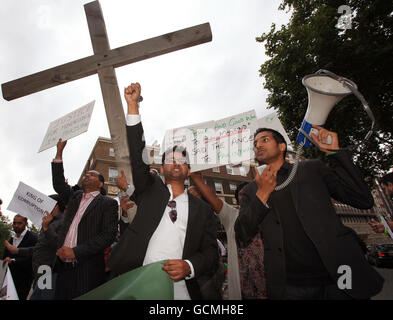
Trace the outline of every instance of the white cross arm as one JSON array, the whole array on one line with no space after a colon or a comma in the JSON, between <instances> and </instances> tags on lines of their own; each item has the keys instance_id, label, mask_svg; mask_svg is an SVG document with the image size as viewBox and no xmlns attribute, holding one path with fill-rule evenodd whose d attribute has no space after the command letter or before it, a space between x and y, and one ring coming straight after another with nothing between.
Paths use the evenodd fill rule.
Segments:
<instances>
[{"instance_id":1,"label":"white cross arm","mask_svg":"<svg viewBox=\"0 0 393 320\"><path fill-rule=\"evenodd\" d=\"M166 34L107 51L74 61L24 77L2 84L2 92L4 99L8 101L50 88L64 83L72 81L95 74L99 70L110 66L115 67L120 67L132 63L147 59L174 51L198 45L213 40L209 22Z\"/></svg>"}]
</instances>

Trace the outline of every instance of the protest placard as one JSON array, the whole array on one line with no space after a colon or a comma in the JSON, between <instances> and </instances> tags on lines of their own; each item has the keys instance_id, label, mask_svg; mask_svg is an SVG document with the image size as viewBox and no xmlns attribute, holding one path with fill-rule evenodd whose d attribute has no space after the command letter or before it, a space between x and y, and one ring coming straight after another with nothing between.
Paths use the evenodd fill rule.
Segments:
<instances>
[{"instance_id":1,"label":"protest placard","mask_svg":"<svg viewBox=\"0 0 393 320\"><path fill-rule=\"evenodd\" d=\"M39 229L41 228L42 219L45 215L45 211L51 212L55 206L57 202L53 199L27 185L22 182L20 182L9 205L7 209L23 216L31 220L34 225Z\"/></svg>"},{"instance_id":2,"label":"protest placard","mask_svg":"<svg viewBox=\"0 0 393 320\"><path fill-rule=\"evenodd\" d=\"M187 149L189 156L191 171L197 171L211 168L216 166L216 153L209 153L215 141L215 131L214 129L215 121L209 121L179 128L167 130L165 134L163 143L161 147L161 154L174 146L181 146Z\"/></svg>"},{"instance_id":3,"label":"protest placard","mask_svg":"<svg viewBox=\"0 0 393 320\"><path fill-rule=\"evenodd\" d=\"M186 147L189 154L191 171L192 172L203 170L228 164L237 164L251 159L253 144L253 133L256 129L257 121L255 110L251 110L246 112L215 121L209 121L175 129L167 130L161 149L162 152L175 145Z\"/></svg>"},{"instance_id":4,"label":"protest placard","mask_svg":"<svg viewBox=\"0 0 393 320\"><path fill-rule=\"evenodd\" d=\"M50 123L40 148L38 152L42 151L57 145L57 143L60 138L63 140L67 140L79 135L82 133L87 131L93 111L95 100L78 109Z\"/></svg>"},{"instance_id":5,"label":"protest placard","mask_svg":"<svg viewBox=\"0 0 393 320\"><path fill-rule=\"evenodd\" d=\"M250 160L253 154L253 135L256 129L257 121L255 110L251 110L246 112L222 119L215 122L216 138L216 145L218 164L219 166L228 164L233 165L239 164L242 162Z\"/></svg>"}]
</instances>

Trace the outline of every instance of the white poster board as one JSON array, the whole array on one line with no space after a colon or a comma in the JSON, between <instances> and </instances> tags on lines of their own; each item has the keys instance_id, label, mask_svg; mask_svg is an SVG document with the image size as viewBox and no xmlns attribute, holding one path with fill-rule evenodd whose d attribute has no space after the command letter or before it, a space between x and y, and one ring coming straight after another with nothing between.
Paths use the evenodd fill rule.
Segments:
<instances>
[{"instance_id":1,"label":"white poster board","mask_svg":"<svg viewBox=\"0 0 393 320\"><path fill-rule=\"evenodd\" d=\"M255 110L251 110L246 112L215 121L210 121L196 124L180 128L167 130L161 149L161 153L171 147L177 145L186 147L189 154L191 171L192 172L203 170L229 164L238 164L244 161L249 161L253 155L253 133L256 131L257 121Z\"/></svg>"},{"instance_id":2,"label":"white poster board","mask_svg":"<svg viewBox=\"0 0 393 320\"><path fill-rule=\"evenodd\" d=\"M53 199L27 185L22 182L20 182L9 205L7 209L23 216L31 220L35 226L39 229L41 229L42 219L45 215L45 211L51 212L55 206L57 202Z\"/></svg>"},{"instance_id":3,"label":"white poster board","mask_svg":"<svg viewBox=\"0 0 393 320\"><path fill-rule=\"evenodd\" d=\"M50 123L45 136L38 152L45 150L57 145L57 143L60 138L64 141L64 140L68 140L88 130L89 125L91 118L94 106L95 100L66 115Z\"/></svg>"},{"instance_id":4,"label":"white poster board","mask_svg":"<svg viewBox=\"0 0 393 320\"><path fill-rule=\"evenodd\" d=\"M161 147L161 154L174 146L181 146L186 148L189 156L191 171L197 171L211 168L216 166L216 161L213 154L209 153L211 146L215 141L214 120L206 122L195 124L189 126L168 130L165 134L163 143Z\"/></svg>"},{"instance_id":5,"label":"white poster board","mask_svg":"<svg viewBox=\"0 0 393 320\"><path fill-rule=\"evenodd\" d=\"M217 143L216 147L217 153L217 158L219 166L228 164L235 165L248 161L253 157L253 135L257 126L257 119L255 110L251 110L246 112L222 119L215 122L215 126Z\"/></svg>"}]
</instances>

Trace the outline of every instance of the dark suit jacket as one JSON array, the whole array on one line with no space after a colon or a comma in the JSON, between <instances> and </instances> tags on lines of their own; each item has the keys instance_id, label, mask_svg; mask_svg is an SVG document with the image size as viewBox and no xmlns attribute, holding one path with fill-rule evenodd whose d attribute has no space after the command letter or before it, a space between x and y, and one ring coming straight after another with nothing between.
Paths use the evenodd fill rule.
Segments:
<instances>
[{"instance_id":1,"label":"dark suit jacket","mask_svg":"<svg viewBox=\"0 0 393 320\"><path fill-rule=\"evenodd\" d=\"M298 217L305 232L314 244L325 266L331 277L336 283L340 276L338 269L340 265L349 265L352 271L352 289L346 289L347 293L355 298L366 299L378 293L382 288L383 280L379 274L368 264L360 247L351 233L342 223L336 213L331 201L331 197L341 202L360 209L369 209L373 207L373 198L367 186L361 178L357 169L353 164L348 153L340 150L337 154L329 156L330 168L318 160L312 160L300 162L294 181L288 185ZM242 195L240 213L235 225L236 238L241 246L249 242L261 226L261 233L265 247L265 267L268 295L271 299L279 299L283 296L286 281L285 258L283 250L283 235L279 215L275 210L274 203L277 199L278 191L274 191L271 195L268 202L269 209L256 197L257 185L253 182L244 188Z\"/></svg>"},{"instance_id":2,"label":"dark suit jacket","mask_svg":"<svg viewBox=\"0 0 393 320\"><path fill-rule=\"evenodd\" d=\"M9 265L16 289L20 300L25 300L29 292L30 288L32 284L33 279L32 256L23 257L16 255L11 254L5 247L3 258L8 257L13 258L16 260ZM27 231L23 239L19 245L18 248L34 247L36 245L38 238L37 234L30 231ZM12 238L8 241L12 244L14 243Z\"/></svg>"},{"instance_id":3,"label":"dark suit jacket","mask_svg":"<svg viewBox=\"0 0 393 320\"><path fill-rule=\"evenodd\" d=\"M104 250L112 244L115 240L117 231L118 213L118 206L117 201L107 196L99 194L95 198L88 206L78 226L77 246L73 248L78 265L75 270L78 274L79 281L75 282L73 296L76 297L85 293L93 289L101 284L105 281L105 273ZM58 233L58 239L57 248L62 247L68 231L78 209L83 194L82 190L73 191L65 181L62 163L52 163L52 168L53 186L55 190L67 205L66 213L63 222L63 224Z\"/></svg>"},{"instance_id":4,"label":"dark suit jacket","mask_svg":"<svg viewBox=\"0 0 393 320\"><path fill-rule=\"evenodd\" d=\"M142 265L148 245L150 239L159 224L169 200L170 192L159 176L150 174L148 165L143 162L142 153L145 147L145 143L142 139L143 132L142 123L132 126L127 126L127 133L132 167L133 181L135 188L133 196L138 207L136 215L132 222L121 237L119 242L114 248L108 261L109 266L113 275L118 275L129 271ZM191 299L202 299L197 278L208 274L213 275L218 264L216 233L216 223L212 209L207 204L189 194L189 216L182 258L187 259L192 263L195 273L195 279L185 280Z\"/></svg>"}]
</instances>

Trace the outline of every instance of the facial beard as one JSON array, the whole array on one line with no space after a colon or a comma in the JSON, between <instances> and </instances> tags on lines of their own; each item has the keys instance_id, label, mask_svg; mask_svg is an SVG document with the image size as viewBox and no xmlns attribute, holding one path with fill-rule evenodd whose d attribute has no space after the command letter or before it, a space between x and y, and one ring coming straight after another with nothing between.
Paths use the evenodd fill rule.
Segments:
<instances>
[{"instance_id":1,"label":"facial beard","mask_svg":"<svg viewBox=\"0 0 393 320\"><path fill-rule=\"evenodd\" d=\"M177 168L175 167L172 168L166 171L164 168L164 174L165 180L176 181L183 181L187 178L187 174L182 168L178 168L178 170L174 170Z\"/></svg>"}]
</instances>

